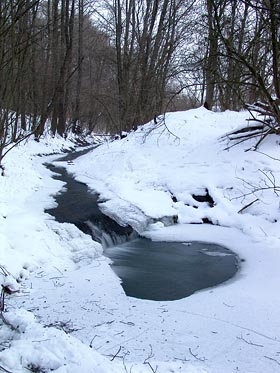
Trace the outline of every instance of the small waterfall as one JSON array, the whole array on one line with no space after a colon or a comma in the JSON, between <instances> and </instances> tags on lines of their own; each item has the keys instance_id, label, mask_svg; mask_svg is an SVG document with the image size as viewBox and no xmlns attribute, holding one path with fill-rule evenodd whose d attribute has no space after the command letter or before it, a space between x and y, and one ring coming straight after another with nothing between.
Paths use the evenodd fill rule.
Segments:
<instances>
[{"instance_id":1,"label":"small waterfall","mask_svg":"<svg viewBox=\"0 0 280 373\"><path fill-rule=\"evenodd\" d=\"M68 173L64 167L57 167L51 164L47 164L46 167L57 174L53 177L66 183L61 193L57 194L54 198L57 204L57 207L51 209L47 209L46 212L55 217L58 222L65 222L74 224L83 232L90 235L93 239L101 244L105 248L121 244L137 237L138 237L137 233L133 230L131 226L121 226L114 220L101 212L98 205L99 199L99 195L90 191L86 184L76 181L71 174Z\"/></svg>"},{"instance_id":2,"label":"small waterfall","mask_svg":"<svg viewBox=\"0 0 280 373\"><path fill-rule=\"evenodd\" d=\"M91 236L94 237L92 238L101 244L103 248L106 248L114 246L119 245L126 242L136 238L137 234L132 230L129 232L121 234L118 232L110 230L109 232L104 230L90 220L88 220L84 222L89 228L91 232ZM127 229L129 227L126 227L126 231Z\"/></svg>"}]
</instances>

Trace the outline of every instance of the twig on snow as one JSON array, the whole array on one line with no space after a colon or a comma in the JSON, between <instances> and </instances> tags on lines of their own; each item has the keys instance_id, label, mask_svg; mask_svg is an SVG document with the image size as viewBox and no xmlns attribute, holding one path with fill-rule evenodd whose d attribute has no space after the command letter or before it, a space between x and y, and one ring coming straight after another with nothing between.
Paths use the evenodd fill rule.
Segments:
<instances>
[{"instance_id":1,"label":"twig on snow","mask_svg":"<svg viewBox=\"0 0 280 373\"><path fill-rule=\"evenodd\" d=\"M70 319L69 321L56 321L52 323L48 324L43 327L47 328L51 327L58 328L56 329L62 330L67 334L80 330L82 329L80 328L74 328L73 324Z\"/></svg>"},{"instance_id":2,"label":"twig on snow","mask_svg":"<svg viewBox=\"0 0 280 373\"><path fill-rule=\"evenodd\" d=\"M122 346L120 346L116 354L114 355L113 356L110 361L113 361L118 355L121 351L122 350Z\"/></svg>"},{"instance_id":3,"label":"twig on snow","mask_svg":"<svg viewBox=\"0 0 280 373\"><path fill-rule=\"evenodd\" d=\"M234 305L230 305L224 302L223 303L224 305L230 308L234 308L235 306Z\"/></svg>"},{"instance_id":4,"label":"twig on snow","mask_svg":"<svg viewBox=\"0 0 280 373\"><path fill-rule=\"evenodd\" d=\"M153 352L152 345L148 345L150 346L150 353L148 357L144 360L144 364L147 364L149 366L153 373L156 373L158 368L158 366L156 366L155 370L148 360L152 358L154 356Z\"/></svg>"},{"instance_id":5,"label":"twig on snow","mask_svg":"<svg viewBox=\"0 0 280 373\"><path fill-rule=\"evenodd\" d=\"M190 360L191 359L181 358L174 357L174 360L178 360L184 362L189 362Z\"/></svg>"},{"instance_id":6,"label":"twig on snow","mask_svg":"<svg viewBox=\"0 0 280 373\"><path fill-rule=\"evenodd\" d=\"M189 353L196 359L202 362L206 361L207 359L204 357L199 357L197 353L196 355L189 346ZM197 348L199 347L198 345Z\"/></svg>"},{"instance_id":7,"label":"twig on snow","mask_svg":"<svg viewBox=\"0 0 280 373\"><path fill-rule=\"evenodd\" d=\"M263 345L254 343L251 341L246 340L242 335L241 333L241 337L235 337L240 340L241 340L250 345L260 347L264 347Z\"/></svg>"},{"instance_id":8,"label":"twig on snow","mask_svg":"<svg viewBox=\"0 0 280 373\"><path fill-rule=\"evenodd\" d=\"M93 341L94 341L96 337L100 337L100 336L96 334L91 340L90 344L89 345L90 348L94 347L93 346Z\"/></svg>"},{"instance_id":9,"label":"twig on snow","mask_svg":"<svg viewBox=\"0 0 280 373\"><path fill-rule=\"evenodd\" d=\"M4 311L5 299L5 292L3 287L2 289L0 299L0 312L2 313Z\"/></svg>"},{"instance_id":10,"label":"twig on snow","mask_svg":"<svg viewBox=\"0 0 280 373\"><path fill-rule=\"evenodd\" d=\"M120 321L120 323L131 326L135 326L135 323L131 322L128 322Z\"/></svg>"},{"instance_id":11,"label":"twig on snow","mask_svg":"<svg viewBox=\"0 0 280 373\"><path fill-rule=\"evenodd\" d=\"M129 350L128 352L127 350L124 354L124 356L122 358L123 365L126 373L128 373L127 367L125 361L126 356L130 354ZM129 373L130 373L132 372L133 364L130 368L130 369Z\"/></svg>"},{"instance_id":12,"label":"twig on snow","mask_svg":"<svg viewBox=\"0 0 280 373\"><path fill-rule=\"evenodd\" d=\"M260 200L257 198L251 202L247 204L242 208L238 211L238 214L242 213L242 212L251 206L256 202Z\"/></svg>"},{"instance_id":13,"label":"twig on snow","mask_svg":"<svg viewBox=\"0 0 280 373\"><path fill-rule=\"evenodd\" d=\"M1 370L7 373L12 373L12 372L4 368L5 367L0 366L0 370Z\"/></svg>"},{"instance_id":14,"label":"twig on snow","mask_svg":"<svg viewBox=\"0 0 280 373\"><path fill-rule=\"evenodd\" d=\"M264 356L265 358L275 362L279 365L280 365L280 362L277 360L268 356Z\"/></svg>"},{"instance_id":15,"label":"twig on snow","mask_svg":"<svg viewBox=\"0 0 280 373\"><path fill-rule=\"evenodd\" d=\"M120 335L124 333L124 330L123 330L119 332L113 335L116 335L114 336Z\"/></svg>"},{"instance_id":16,"label":"twig on snow","mask_svg":"<svg viewBox=\"0 0 280 373\"><path fill-rule=\"evenodd\" d=\"M265 153L258 150L256 150L254 151L260 154L264 155L269 158L276 161L280 162L280 159L278 158L273 157L268 154Z\"/></svg>"},{"instance_id":17,"label":"twig on snow","mask_svg":"<svg viewBox=\"0 0 280 373\"><path fill-rule=\"evenodd\" d=\"M10 275L10 272L8 271L7 270L3 265L0 265L0 270L4 276L6 276Z\"/></svg>"},{"instance_id":18,"label":"twig on snow","mask_svg":"<svg viewBox=\"0 0 280 373\"><path fill-rule=\"evenodd\" d=\"M144 364L147 364L149 366L153 373L156 373L157 371L158 367L157 365L155 370L150 363L151 362L145 361Z\"/></svg>"},{"instance_id":19,"label":"twig on snow","mask_svg":"<svg viewBox=\"0 0 280 373\"><path fill-rule=\"evenodd\" d=\"M104 322L99 324L94 325L93 328L100 327L98 326L107 325L105 324L109 325L113 323L114 323L115 320L111 320L113 321Z\"/></svg>"}]
</instances>

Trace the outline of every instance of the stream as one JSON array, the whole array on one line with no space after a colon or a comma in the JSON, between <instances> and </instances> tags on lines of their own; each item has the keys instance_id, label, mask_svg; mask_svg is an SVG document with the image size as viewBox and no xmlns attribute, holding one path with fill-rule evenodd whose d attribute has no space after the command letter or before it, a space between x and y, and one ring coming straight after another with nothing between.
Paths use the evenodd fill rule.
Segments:
<instances>
[{"instance_id":1,"label":"stream","mask_svg":"<svg viewBox=\"0 0 280 373\"><path fill-rule=\"evenodd\" d=\"M66 222L74 224L85 233L90 235L96 241L102 244L104 251L104 255L112 260L111 267L119 277L126 295L137 298L160 301L182 299L200 290L215 286L228 280L235 275L239 267L239 261L237 255L228 249L216 244L212 244L205 242L156 242L138 236L130 226L121 226L112 219L102 213L98 206L99 195L90 191L86 184L76 181L72 175L68 173L64 167L46 163L46 167L55 173L53 177L66 183L62 191L54 197L58 207L46 210L47 213L55 217L58 222ZM91 148L78 152L73 152L54 161L69 162L95 148Z\"/></svg>"}]
</instances>

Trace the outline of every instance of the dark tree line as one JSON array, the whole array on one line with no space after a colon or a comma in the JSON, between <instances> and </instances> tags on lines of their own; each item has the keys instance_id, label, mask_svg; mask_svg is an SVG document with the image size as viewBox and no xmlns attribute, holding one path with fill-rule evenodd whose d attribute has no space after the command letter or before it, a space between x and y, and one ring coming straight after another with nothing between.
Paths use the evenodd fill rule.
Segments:
<instances>
[{"instance_id":1,"label":"dark tree line","mask_svg":"<svg viewBox=\"0 0 280 373\"><path fill-rule=\"evenodd\" d=\"M114 49L110 44L109 37L97 29L90 18L91 10L86 0L1 0L0 5L0 162L5 153L5 148L19 141L25 136L33 132L38 140L43 133L47 129L53 133L65 136L70 127L79 132L82 126L88 133L108 122L107 101L99 98L114 84L115 77L113 71Z\"/></svg>"},{"instance_id":2,"label":"dark tree line","mask_svg":"<svg viewBox=\"0 0 280 373\"><path fill-rule=\"evenodd\" d=\"M209 21L209 28L215 36L215 45L208 57L208 61L212 58L214 64L208 64L211 68L206 71L206 76L216 77L211 83L211 91L209 97L209 101L211 105L216 101L222 110L227 109L237 110L245 106L251 113L254 121L260 124L249 129L252 133L242 133L238 131L234 133L240 141L252 137L259 137L256 148L268 134L275 133L280 135L280 4L278 0L244 0L224 1L208 0L209 4L208 10L211 14Z\"/></svg>"},{"instance_id":3,"label":"dark tree line","mask_svg":"<svg viewBox=\"0 0 280 373\"><path fill-rule=\"evenodd\" d=\"M280 3L276 0L258 0L254 1L240 0L242 1L235 0L230 2L209 0L211 4L211 28L217 42L216 64L217 68L214 72L216 79L215 85L222 108L239 109L242 102L253 102L259 100L264 100L272 103L273 96L279 98L279 67L280 49L279 45L280 15Z\"/></svg>"},{"instance_id":4,"label":"dark tree line","mask_svg":"<svg viewBox=\"0 0 280 373\"><path fill-rule=\"evenodd\" d=\"M187 16L192 4L190 1L180 0L148 0L144 1L130 0L115 0L112 10L114 19L116 50L119 124L120 128L129 129L134 125L147 121L154 115L162 112L171 71L174 54L189 24Z\"/></svg>"},{"instance_id":5,"label":"dark tree line","mask_svg":"<svg viewBox=\"0 0 280 373\"><path fill-rule=\"evenodd\" d=\"M108 131L115 134L130 129L151 119L165 110L175 110L198 106L207 101L208 108L222 110L228 109L239 110L247 103L252 104L261 101L258 111L272 119L274 132L279 132L280 114L279 108L280 94L279 60L280 56L280 5L278 0L62 0L1 0L0 5L0 160L9 145L21 140L26 134L34 133L38 140L47 128L54 134L66 135L69 128L77 132Z\"/></svg>"}]
</instances>

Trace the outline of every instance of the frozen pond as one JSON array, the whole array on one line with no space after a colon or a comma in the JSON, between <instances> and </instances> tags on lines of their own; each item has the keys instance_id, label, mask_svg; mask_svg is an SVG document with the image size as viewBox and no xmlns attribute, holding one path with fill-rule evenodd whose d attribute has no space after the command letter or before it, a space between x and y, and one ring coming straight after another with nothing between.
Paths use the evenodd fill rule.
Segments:
<instances>
[{"instance_id":1,"label":"frozen pond","mask_svg":"<svg viewBox=\"0 0 280 373\"><path fill-rule=\"evenodd\" d=\"M121 278L123 287L126 294L133 297L161 301L174 300L183 298L189 296L195 292L202 289L215 286L229 279L234 276L238 269L238 258L234 253L218 245L200 242L183 243L173 242L156 242L146 239L138 239L115 247L107 248L104 254L113 260L112 267L117 275Z\"/></svg>"}]
</instances>

